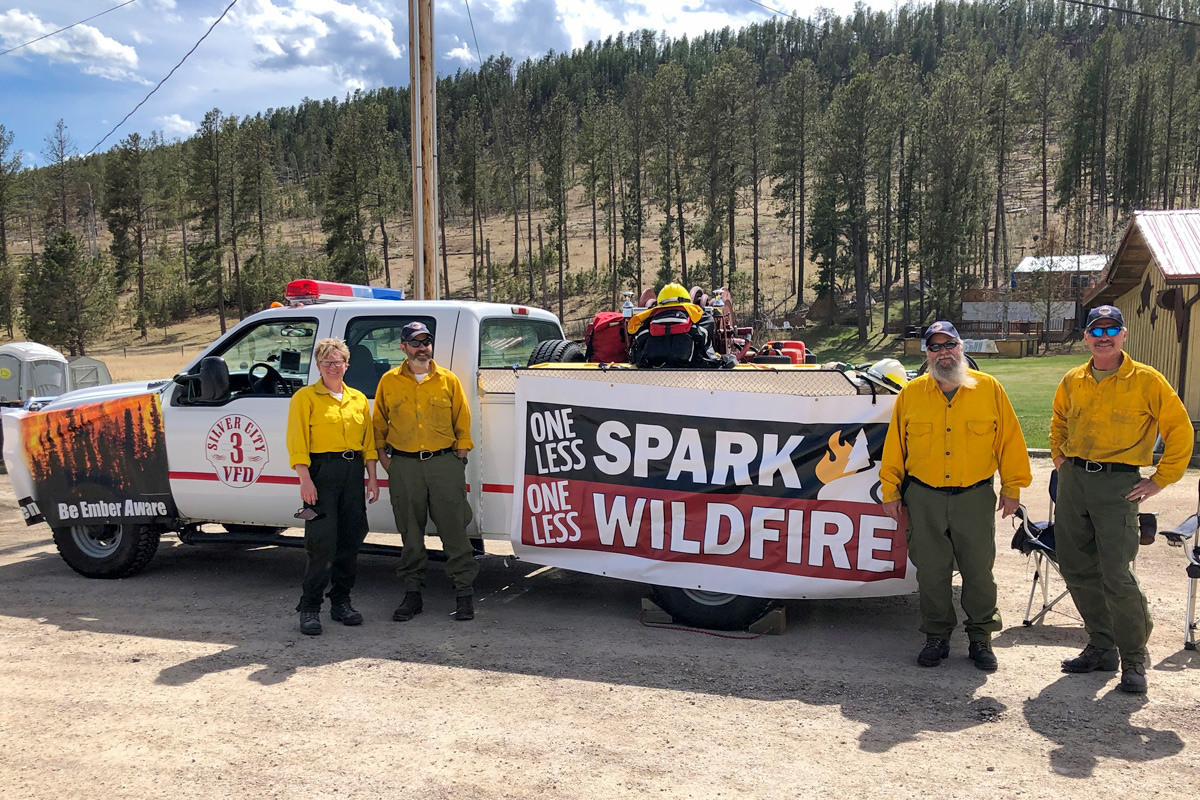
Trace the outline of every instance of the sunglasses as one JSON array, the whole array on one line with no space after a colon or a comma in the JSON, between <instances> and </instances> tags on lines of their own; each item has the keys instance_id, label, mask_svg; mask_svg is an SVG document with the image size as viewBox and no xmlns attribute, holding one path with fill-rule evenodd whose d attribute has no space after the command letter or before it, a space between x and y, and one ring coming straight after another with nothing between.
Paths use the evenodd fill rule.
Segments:
<instances>
[{"instance_id":1,"label":"sunglasses","mask_svg":"<svg viewBox=\"0 0 1200 800\"><path fill-rule=\"evenodd\" d=\"M929 343L926 345L926 349L931 352L938 352L943 349L952 350L958 347L960 343L956 339L942 343Z\"/></svg>"},{"instance_id":2,"label":"sunglasses","mask_svg":"<svg viewBox=\"0 0 1200 800\"><path fill-rule=\"evenodd\" d=\"M319 366L327 368L343 368L348 367L348 362L340 360L336 361L325 360L325 361L318 361Z\"/></svg>"},{"instance_id":3,"label":"sunglasses","mask_svg":"<svg viewBox=\"0 0 1200 800\"><path fill-rule=\"evenodd\" d=\"M1107 326L1103 327L1099 326L1088 328L1087 332L1093 337L1098 338L1105 336L1113 337L1119 334L1122 329L1121 326Z\"/></svg>"},{"instance_id":4,"label":"sunglasses","mask_svg":"<svg viewBox=\"0 0 1200 800\"><path fill-rule=\"evenodd\" d=\"M325 514L319 511L315 508L306 504L294 514L294 518L306 521L316 521L324 518Z\"/></svg>"},{"instance_id":5,"label":"sunglasses","mask_svg":"<svg viewBox=\"0 0 1200 800\"><path fill-rule=\"evenodd\" d=\"M407 343L411 346L422 347L433 347L433 338L423 338L421 339L412 339Z\"/></svg>"}]
</instances>

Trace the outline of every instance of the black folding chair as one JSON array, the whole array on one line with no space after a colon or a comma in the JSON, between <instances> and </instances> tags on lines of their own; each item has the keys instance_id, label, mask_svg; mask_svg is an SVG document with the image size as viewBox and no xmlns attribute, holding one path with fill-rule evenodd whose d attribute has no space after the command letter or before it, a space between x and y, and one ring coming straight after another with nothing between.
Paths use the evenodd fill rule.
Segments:
<instances>
[{"instance_id":1,"label":"black folding chair","mask_svg":"<svg viewBox=\"0 0 1200 800\"><path fill-rule=\"evenodd\" d=\"M1030 626L1043 619L1055 606L1070 593L1065 589L1051 601L1047 578L1050 570L1062 577L1057 560L1053 523L1058 484L1058 469L1052 471L1049 484L1049 521L1037 522L1030 520L1025 506L1019 506L1014 518L1016 530L1011 544L1012 548L1034 558L1034 575L1023 625ZM1157 512L1141 512L1138 516L1140 543L1146 546L1154 541L1157 530ZM1033 602L1040 584L1042 591L1042 608L1036 615L1031 616ZM1192 593L1194 597L1196 588L1193 581ZM1193 624L1190 629L1194 636L1195 628ZM1132 566L1136 571L1136 558ZM1200 577L1200 566L1196 571Z\"/></svg>"},{"instance_id":2,"label":"black folding chair","mask_svg":"<svg viewBox=\"0 0 1200 800\"><path fill-rule=\"evenodd\" d=\"M1184 639L1184 648L1188 650L1197 650L1197 624L1196 619L1198 586L1200 586L1200 515L1200 500L1198 500L1198 510L1173 529L1160 532L1172 546L1182 547L1186 546L1185 551L1188 561L1186 572L1188 579L1187 598L1185 612Z\"/></svg>"},{"instance_id":3,"label":"black folding chair","mask_svg":"<svg viewBox=\"0 0 1200 800\"><path fill-rule=\"evenodd\" d=\"M1049 487L1049 508L1047 521L1033 521L1024 505L1019 506L1013 519L1016 530L1011 543L1011 548L1032 557L1034 567L1033 580L1022 625L1030 626L1043 619L1068 593L1065 589L1051 601L1048 579L1051 570L1062 579L1056 557L1053 521L1058 482L1058 470L1051 472ZM1040 585L1043 605L1037 614L1031 616L1032 607Z\"/></svg>"}]
</instances>

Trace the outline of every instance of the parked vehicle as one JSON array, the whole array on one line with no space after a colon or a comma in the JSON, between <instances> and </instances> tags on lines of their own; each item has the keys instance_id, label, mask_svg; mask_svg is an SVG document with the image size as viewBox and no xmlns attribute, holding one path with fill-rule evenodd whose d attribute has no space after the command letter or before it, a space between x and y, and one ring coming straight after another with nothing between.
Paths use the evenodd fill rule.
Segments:
<instances>
[{"instance_id":1,"label":"parked vehicle","mask_svg":"<svg viewBox=\"0 0 1200 800\"><path fill-rule=\"evenodd\" d=\"M467 468L468 496L474 515L468 532L475 540L512 538L515 490L524 479L515 468L522 426L516 418L516 376L540 372L630 384L645 392L682 379L689 386L704 386L714 372L614 370L601 376L596 365L566 369L526 368L527 362L561 358L569 349L557 317L541 309L493 303L375 299L388 291L357 287L348 298L346 285L304 280L288 285L289 304L250 316L217 340L173 379L102 386L64 394L35 412L16 411L4 413L4 456L18 501L29 524L48 523L61 556L74 569L87 577L116 578L133 575L149 564L163 533L175 532L183 542L230 541L301 545L301 537L280 535L295 524L298 479L289 465L284 441L289 398L294 390L317 379L312 353L318 339L342 337L351 351L345 382L373 398L380 377L404 359L399 344L403 326L422 321L435 336L435 361L457 373L470 399L475 450ZM763 610L766 600L662 584L658 592L679 616L717 627L740 627ZM818 377L847 395L889 395L886 381L838 371ZM767 391L773 365L721 372L724 390ZM368 507L370 531L395 533L393 517L386 501ZM794 373L785 391L804 393ZM220 523L223 534L203 527Z\"/></svg>"}]
</instances>

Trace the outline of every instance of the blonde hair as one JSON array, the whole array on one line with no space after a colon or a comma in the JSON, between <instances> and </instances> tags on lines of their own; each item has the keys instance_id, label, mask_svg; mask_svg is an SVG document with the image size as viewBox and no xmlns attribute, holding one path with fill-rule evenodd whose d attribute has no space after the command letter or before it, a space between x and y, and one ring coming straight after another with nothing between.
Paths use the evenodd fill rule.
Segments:
<instances>
[{"instance_id":1,"label":"blonde hair","mask_svg":"<svg viewBox=\"0 0 1200 800\"><path fill-rule=\"evenodd\" d=\"M326 359L334 352L340 353L348 363L350 356L349 349L344 340L336 338L325 338L317 342L314 353L315 360L319 362Z\"/></svg>"}]
</instances>

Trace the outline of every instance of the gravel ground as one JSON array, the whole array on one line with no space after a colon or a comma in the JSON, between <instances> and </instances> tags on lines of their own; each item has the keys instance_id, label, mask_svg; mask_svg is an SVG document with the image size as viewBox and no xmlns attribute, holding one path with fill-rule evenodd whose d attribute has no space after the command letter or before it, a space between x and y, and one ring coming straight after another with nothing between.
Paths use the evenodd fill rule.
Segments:
<instances>
[{"instance_id":1,"label":"gravel ground","mask_svg":"<svg viewBox=\"0 0 1200 800\"><path fill-rule=\"evenodd\" d=\"M454 623L452 588L435 564L423 614L405 625L389 621L400 595L391 558L363 556L355 599L367 622L356 629L325 621L324 636L301 637L293 611L304 561L301 549L185 546L168 537L144 574L120 581L87 580L72 572L56 554L46 526L24 526L6 477L0 480L0 796L7 798L614 798L965 797L1192 796L1200 777L1193 750L1200 742L1200 657L1181 646L1186 584L1182 551L1159 542L1142 550L1137 566L1155 617L1148 697L1120 694L1114 674L1062 675L1057 663L1081 649L1086 637L1069 601L1037 627L1021 626L1033 568L1008 546L1011 524L997 523L997 568L1006 628L995 640L1001 670L984 674L967 661L965 635L955 634L951 657L939 668L919 669L916 597L788 603L786 634L745 640L645 627L636 614L645 587L497 558L486 559L477 586L477 619ZM1171 528L1196 508L1196 471L1146 505ZM1037 459L1030 505L1042 512L1049 464Z\"/></svg>"}]
</instances>

